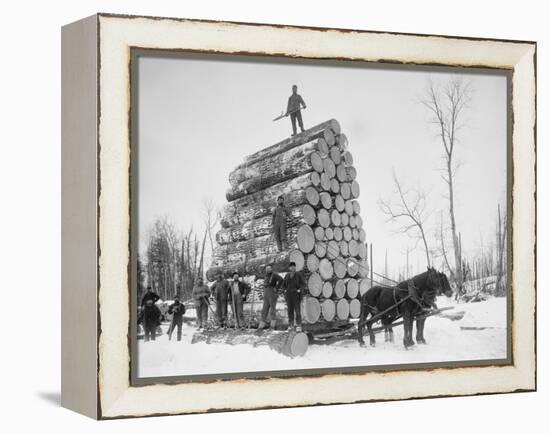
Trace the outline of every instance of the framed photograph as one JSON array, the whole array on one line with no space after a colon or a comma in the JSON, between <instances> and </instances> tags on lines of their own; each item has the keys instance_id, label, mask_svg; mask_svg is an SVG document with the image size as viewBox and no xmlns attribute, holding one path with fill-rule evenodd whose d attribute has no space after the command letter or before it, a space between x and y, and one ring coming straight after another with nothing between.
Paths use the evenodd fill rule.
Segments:
<instances>
[{"instance_id":1,"label":"framed photograph","mask_svg":"<svg viewBox=\"0 0 550 434\"><path fill-rule=\"evenodd\" d=\"M97 419L528 391L536 390L535 288L536 43L514 41L99 14L65 26L62 33L63 249L62 404Z\"/></svg>"}]
</instances>

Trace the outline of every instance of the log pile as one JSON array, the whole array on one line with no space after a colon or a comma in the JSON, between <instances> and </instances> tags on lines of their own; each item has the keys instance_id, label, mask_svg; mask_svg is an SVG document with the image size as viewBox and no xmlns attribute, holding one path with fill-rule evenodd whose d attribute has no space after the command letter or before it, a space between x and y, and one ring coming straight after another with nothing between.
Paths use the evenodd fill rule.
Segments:
<instances>
[{"instance_id":1,"label":"log pile","mask_svg":"<svg viewBox=\"0 0 550 434\"><path fill-rule=\"evenodd\" d=\"M226 194L228 202L222 210L221 229L216 235L217 245L213 254L213 263L207 274L208 280L213 281L219 272L229 278L235 271L244 276L263 277L266 264L272 264L274 271L281 273L287 272L289 263L294 261L307 279L307 291L302 302L303 323L330 326L359 316L360 304L358 298L369 288L366 239L358 199L360 191L352 154L348 148L348 140L336 120L332 119L248 156L229 175L229 188ZM289 215L287 222L287 245L285 251L279 252L272 231L272 214L279 196L283 196Z\"/></svg>"}]
</instances>

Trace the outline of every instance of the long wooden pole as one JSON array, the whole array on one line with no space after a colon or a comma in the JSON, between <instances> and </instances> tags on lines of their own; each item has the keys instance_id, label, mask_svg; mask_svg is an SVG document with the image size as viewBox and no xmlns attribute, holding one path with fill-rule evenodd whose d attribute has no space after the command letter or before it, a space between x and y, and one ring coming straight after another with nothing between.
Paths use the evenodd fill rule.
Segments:
<instances>
[{"instance_id":1,"label":"long wooden pole","mask_svg":"<svg viewBox=\"0 0 550 434\"><path fill-rule=\"evenodd\" d=\"M370 246L370 274L371 288L373 285L373 245L371 241Z\"/></svg>"}]
</instances>

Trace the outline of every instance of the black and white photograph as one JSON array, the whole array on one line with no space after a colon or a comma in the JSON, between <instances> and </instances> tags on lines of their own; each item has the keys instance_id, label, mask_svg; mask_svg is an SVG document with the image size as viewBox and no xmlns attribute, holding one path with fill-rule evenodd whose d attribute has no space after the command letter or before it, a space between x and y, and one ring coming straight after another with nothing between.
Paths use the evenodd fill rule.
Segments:
<instances>
[{"instance_id":1,"label":"black and white photograph","mask_svg":"<svg viewBox=\"0 0 550 434\"><path fill-rule=\"evenodd\" d=\"M511 363L510 270L510 73L502 70L424 66L386 65L354 61L331 61L252 56L137 50L132 55L132 239L133 367L136 380L220 376L288 375L351 370L497 365Z\"/></svg>"}]
</instances>

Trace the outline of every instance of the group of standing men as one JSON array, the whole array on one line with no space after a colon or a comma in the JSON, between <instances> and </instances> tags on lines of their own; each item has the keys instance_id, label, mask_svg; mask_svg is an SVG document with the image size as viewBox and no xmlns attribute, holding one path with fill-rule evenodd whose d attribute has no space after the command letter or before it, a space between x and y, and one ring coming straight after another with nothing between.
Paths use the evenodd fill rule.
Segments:
<instances>
[{"instance_id":1,"label":"group of standing men","mask_svg":"<svg viewBox=\"0 0 550 434\"><path fill-rule=\"evenodd\" d=\"M218 275L216 280L210 289L200 277L192 292L197 319L197 329L203 329L207 327L208 311L213 309L210 304L211 298L215 300L218 325L223 328L228 327L228 304L231 305L235 328L245 328L243 309L244 304L251 290L250 286L239 278L239 273L234 273L232 280L225 280L222 274ZM301 331L301 299L306 283L302 273L296 271L296 265L293 261L289 263L289 271L284 278L274 271L272 265L267 265L264 279L263 302L258 329L263 330L269 325L274 330L277 322L276 307L279 295L284 295L286 301L288 313L288 328ZM144 341L156 340L157 331L161 323L162 313L156 304L160 297L149 287L142 299L140 313L138 321L144 328ZM173 302L169 307L167 312L172 315L172 320L167 333L171 339L173 332L177 330L177 340L181 341L183 317L186 311L185 306L176 295Z\"/></svg>"},{"instance_id":2,"label":"group of standing men","mask_svg":"<svg viewBox=\"0 0 550 434\"><path fill-rule=\"evenodd\" d=\"M303 291L306 284L305 279L301 273L296 270L296 264L292 261L289 265L289 271L284 278L274 271L272 265L267 264L264 282L263 303L261 313L261 318L258 329L264 329L268 325L274 329L276 325L276 308L277 300L280 294L284 295L287 305L289 324L289 328L295 328L301 332L301 314L300 305ZM244 328L243 304L246 300L251 289L247 283L239 280L239 274L235 273L231 281L226 280L220 272L211 288L211 293L216 302L216 314L219 326L223 328L227 327L227 304L231 305L236 328ZM207 314L207 309L198 318L198 327L204 327ZM208 303L208 299L203 297L199 303ZM197 293L203 292L197 288ZM195 297L196 303L200 300ZM197 312L202 311L200 306Z\"/></svg>"}]
</instances>

